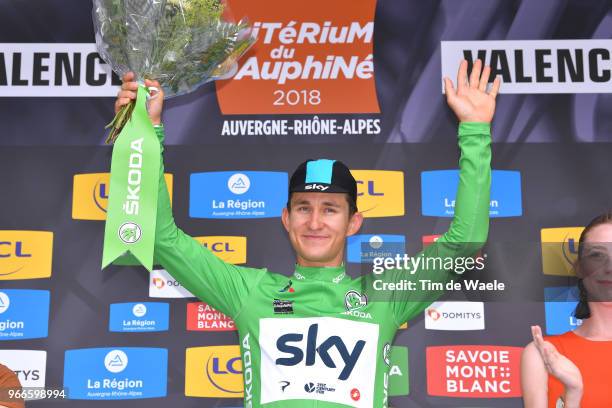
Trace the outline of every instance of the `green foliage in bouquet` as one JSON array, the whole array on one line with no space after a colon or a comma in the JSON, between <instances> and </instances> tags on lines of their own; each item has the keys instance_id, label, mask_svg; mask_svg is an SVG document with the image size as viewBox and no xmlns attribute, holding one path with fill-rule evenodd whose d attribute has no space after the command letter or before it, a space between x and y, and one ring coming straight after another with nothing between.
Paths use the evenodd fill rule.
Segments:
<instances>
[{"instance_id":1,"label":"green foliage in bouquet","mask_svg":"<svg viewBox=\"0 0 612 408\"><path fill-rule=\"evenodd\" d=\"M189 92L204 83L227 74L238 60L254 42L249 27L245 22L234 23L222 21L224 6L220 0L94 0L93 16L96 29L96 42L102 58L121 76L130 71L134 72L137 80L154 79L159 81L168 97ZM106 143L113 143L130 116L134 103L122 107L108 127L112 127Z\"/></svg>"}]
</instances>

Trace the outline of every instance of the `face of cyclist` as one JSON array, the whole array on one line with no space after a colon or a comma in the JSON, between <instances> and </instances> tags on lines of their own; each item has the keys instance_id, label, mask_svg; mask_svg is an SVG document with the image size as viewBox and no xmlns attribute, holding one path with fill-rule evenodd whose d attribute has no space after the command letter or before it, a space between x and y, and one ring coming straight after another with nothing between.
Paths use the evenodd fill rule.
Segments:
<instances>
[{"instance_id":1,"label":"face of cyclist","mask_svg":"<svg viewBox=\"0 0 612 408\"><path fill-rule=\"evenodd\" d=\"M354 234L359 230L363 219L361 213L356 213L349 218L349 206L345 194L339 193L297 192L292 195L290 205L291 211L283 208L282 221L284 226L288 233L292 246L296 252L298 264L304 266L339 266L343 261L346 237Z\"/></svg>"},{"instance_id":2,"label":"face of cyclist","mask_svg":"<svg viewBox=\"0 0 612 408\"><path fill-rule=\"evenodd\" d=\"M605 302L606 306L612 307L612 224L607 223L598 225L589 231L583 244L582 253L578 271L578 275L582 278L589 297L589 301L594 301Z\"/></svg>"}]
</instances>

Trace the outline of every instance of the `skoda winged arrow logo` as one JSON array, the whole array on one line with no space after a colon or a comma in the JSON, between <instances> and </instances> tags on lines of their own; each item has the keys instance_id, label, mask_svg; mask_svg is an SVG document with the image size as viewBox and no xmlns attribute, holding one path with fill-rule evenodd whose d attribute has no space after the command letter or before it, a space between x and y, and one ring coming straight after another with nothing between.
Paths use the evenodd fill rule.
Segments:
<instances>
[{"instance_id":1,"label":"skoda winged arrow logo","mask_svg":"<svg viewBox=\"0 0 612 408\"><path fill-rule=\"evenodd\" d=\"M346 293L345 298L345 306L347 311L352 311L361 309L367 305L367 296L360 293L354 290L351 290Z\"/></svg>"}]
</instances>

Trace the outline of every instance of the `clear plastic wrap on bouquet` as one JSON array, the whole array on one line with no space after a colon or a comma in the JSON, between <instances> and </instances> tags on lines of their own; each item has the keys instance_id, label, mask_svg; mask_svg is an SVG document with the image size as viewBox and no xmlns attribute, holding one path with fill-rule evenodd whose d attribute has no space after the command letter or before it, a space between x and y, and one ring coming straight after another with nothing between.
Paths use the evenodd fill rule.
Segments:
<instances>
[{"instance_id":1,"label":"clear plastic wrap on bouquet","mask_svg":"<svg viewBox=\"0 0 612 408\"><path fill-rule=\"evenodd\" d=\"M237 61L250 47L254 41L250 27L244 20L236 23L228 21L223 17L228 14L223 2L219 0L93 0L93 16L97 48L103 60L120 76L130 71L135 72L136 80L153 79L158 80L164 89L165 97L170 97L190 92L207 82L232 76L237 68Z\"/></svg>"}]
</instances>

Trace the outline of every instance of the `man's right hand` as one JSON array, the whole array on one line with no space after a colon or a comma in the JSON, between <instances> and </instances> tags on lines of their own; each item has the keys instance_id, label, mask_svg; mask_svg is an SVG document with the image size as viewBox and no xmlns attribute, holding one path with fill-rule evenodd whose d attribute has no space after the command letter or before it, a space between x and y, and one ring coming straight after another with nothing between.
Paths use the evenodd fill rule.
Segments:
<instances>
[{"instance_id":1,"label":"man's right hand","mask_svg":"<svg viewBox=\"0 0 612 408\"><path fill-rule=\"evenodd\" d=\"M147 102L147 111L153 125L157 125L161 124L161 118L164 96L162 88L158 81L149 80L145 80L145 86L158 88L156 92L152 92L151 96ZM115 103L115 114L120 110L122 106L129 104L131 101L136 99L138 87L138 83L134 81L134 72L128 72L122 78L123 82Z\"/></svg>"}]
</instances>

